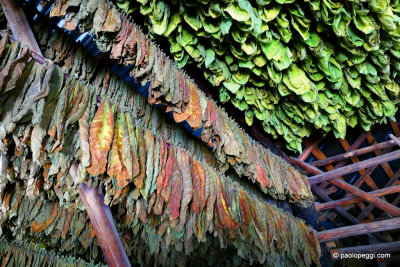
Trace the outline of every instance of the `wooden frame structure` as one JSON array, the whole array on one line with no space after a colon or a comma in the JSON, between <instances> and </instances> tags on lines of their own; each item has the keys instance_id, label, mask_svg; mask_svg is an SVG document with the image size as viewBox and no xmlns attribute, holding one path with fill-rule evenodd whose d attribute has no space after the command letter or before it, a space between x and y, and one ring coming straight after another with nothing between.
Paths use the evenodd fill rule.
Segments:
<instances>
[{"instance_id":1,"label":"wooden frame structure","mask_svg":"<svg viewBox=\"0 0 400 267\"><path fill-rule=\"evenodd\" d=\"M336 228L321 231L316 234L320 242L328 242L330 249L337 245L329 241L332 241L352 236L353 246L335 249L331 249L330 253L350 253L354 252L361 253L391 253L400 251L400 210L399 206L400 200L400 168L399 164L400 154L400 128L396 122L390 121L389 125L376 125L369 131L363 132L351 143L344 139L337 139L333 142L331 137L306 140L306 147L301 155L289 158L291 162L301 168L309 177L309 181L316 200L315 207L319 214L319 221L332 223ZM368 244L364 244L366 239L360 237L367 234ZM381 139L384 135L384 140L377 141L373 133ZM340 143L336 147L332 142Z\"/></svg>"}]
</instances>

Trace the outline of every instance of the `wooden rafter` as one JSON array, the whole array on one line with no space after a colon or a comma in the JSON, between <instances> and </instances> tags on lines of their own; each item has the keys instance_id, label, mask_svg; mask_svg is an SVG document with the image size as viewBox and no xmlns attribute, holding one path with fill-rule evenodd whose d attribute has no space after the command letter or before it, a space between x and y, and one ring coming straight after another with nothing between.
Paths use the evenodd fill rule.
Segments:
<instances>
[{"instance_id":1,"label":"wooden rafter","mask_svg":"<svg viewBox=\"0 0 400 267\"><path fill-rule=\"evenodd\" d=\"M347 226L329 230L323 231L317 233L318 240L321 242L325 242L339 239L347 237L365 234L392 230L400 228L400 218L396 218L392 219L375 222L348 226Z\"/></svg>"},{"instance_id":2,"label":"wooden rafter","mask_svg":"<svg viewBox=\"0 0 400 267\"><path fill-rule=\"evenodd\" d=\"M331 183L364 200L385 211L394 216L400 216L400 208L397 207L368 193L363 191L357 187L350 184L340 179L336 179L335 175L329 174L331 175L326 175L335 171L324 173L318 169L304 162L300 161L296 158L291 157L290 160L294 163L312 173L317 175L310 178L309 177L309 181L318 175L322 180L325 174L328 178L322 181L327 181ZM338 170L348 167L353 166L351 165L345 167L337 169ZM352 165L356 165L363 162L359 162ZM400 150L397 150L398 153L400 157ZM315 182L313 183L310 182L310 184L315 184Z\"/></svg>"}]
</instances>

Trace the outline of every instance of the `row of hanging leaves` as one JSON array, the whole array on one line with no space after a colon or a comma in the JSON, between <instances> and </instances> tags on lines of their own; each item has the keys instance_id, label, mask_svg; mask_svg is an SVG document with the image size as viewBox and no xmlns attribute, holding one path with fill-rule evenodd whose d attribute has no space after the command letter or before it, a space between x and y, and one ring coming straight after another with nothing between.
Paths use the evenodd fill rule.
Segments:
<instances>
[{"instance_id":1,"label":"row of hanging leaves","mask_svg":"<svg viewBox=\"0 0 400 267\"><path fill-rule=\"evenodd\" d=\"M127 96L118 96L114 88L127 88L121 92L129 91L125 83L121 83L119 79L114 75L110 75L107 68L98 64L94 65L88 58L91 59L80 48L76 50L77 44L71 43L71 39L67 38L65 34L48 36L43 29L42 24L37 24L39 38L39 42L43 45L43 53L56 61L58 65L62 65L66 73L82 80L93 80L95 88L104 88L96 93L102 95L106 95L116 103L126 103ZM270 194L275 198L283 199L288 196L293 201L301 201L308 198L310 192L307 181L301 180L305 176L300 176L291 168L286 171L281 165L281 161L275 156L268 154L256 155L261 164L256 164L255 175L251 175L252 183L257 182L261 187L263 191ZM141 123L146 129L151 129L153 133L168 141L178 145L189 151L192 155L196 154L199 159L205 161L213 167L216 167L214 158L204 146L200 146L200 143L192 135L184 135L181 127L175 127L173 122L166 122L162 126L157 123L165 121L160 118L164 118L159 110L153 106L147 105L143 102L143 98L139 97L131 91L132 94L136 96L134 101L135 105L126 104L118 106L120 110L124 110L128 106L133 109L133 116L135 120L142 116ZM222 166L218 169L223 171L226 169ZM139 115L143 110L146 111L144 115ZM147 112L150 108L152 112ZM278 176L273 174L278 172ZM81 71L83 67L85 71ZM263 156L265 160L263 163Z\"/></svg>"},{"instance_id":2,"label":"row of hanging leaves","mask_svg":"<svg viewBox=\"0 0 400 267\"><path fill-rule=\"evenodd\" d=\"M264 192L273 182L270 174L274 172L274 166L284 170L290 170L280 177L285 184L292 183L291 179L302 185L303 190L298 191L299 199L311 199L312 195L305 177L288 164L257 143L253 142L251 138L242 131L232 119L210 99L206 97L188 77L173 64L138 28L125 17L120 18L121 14L116 7L104 1L99 1L95 7L90 5L93 9L89 8L89 3L81 5L81 10L85 10L85 17L80 13L68 15L64 27L69 30L76 29L85 30L89 29L89 25L93 25L92 31L97 35L96 43L101 48L101 41L105 44L104 51L109 51L111 58L117 59L124 65L135 65L130 75L143 83L150 82L149 95L149 103L163 105L166 112L172 112L174 120L178 122L187 122L194 130L201 129L201 140L214 148L217 158L221 165L220 170L225 171L231 166L235 169L239 176L243 175L258 182ZM68 9L74 6L74 2L61 2L57 1L49 14L53 16L65 17ZM277 191L278 198L285 198ZM261 168L265 172L258 172Z\"/></svg>"},{"instance_id":3,"label":"row of hanging leaves","mask_svg":"<svg viewBox=\"0 0 400 267\"><path fill-rule=\"evenodd\" d=\"M197 233L201 242L207 230L220 238L221 245L229 243L238 248L250 247L258 256L258 261L262 263L272 253L278 252L286 255L283 259L309 265L311 261L318 262L319 254L319 245L316 238L302 221L268 204L248 192L241 186L203 162L190 156L187 151L160 138L136 124L128 112L122 111L104 95L98 108L96 95L93 88L71 79L64 80L61 71L49 61L42 65L29 59L29 50L15 42L8 45L5 36L1 41L0 99L2 103L0 133L6 133L2 138L2 148L7 154L1 154L1 187L4 191L8 184L19 179L27 180L27 196L35 196L40 193L40 188L51 189L62 205L76 200L76 192L68 190L74 186L67 172L72 161L80 160L78 183L84 181L91 185L99 185L106 193L106 202L120 203L124 201L131 212L143 223L151 223L152 228L158 226L160 238L179 240ZM35 229L42 231L50 221L45 220L45 225L37 225ZM197 219L199 223L196 228L190 218ZM173 229L178 236L168 235ZM93 176L86 175L86 171Z\"/></svg>"},{"instance_id":4,"label":"row of hanging leaves","mask_svg":"<svg viewBox=\"0 0 400 267\"><path fill-rule=\"evenodd\" d=\"M251 125L254 117L262 122L265 131L275 136L284 136L288 149L301 150L301 140L314 132L333 132L337 138L345 138L346 128L360 125L367 131L373 123L385 121L396 112L400 89L397 76L399 69L399 43L400 29L398 1L296 1L292 0L260 1L239 0L225 1L212 0L208 1L144 0L117 0L117 5L128 13L137 10L145 17L145 23L152 36L169 40L171 51L181 67L191 61L204 71L204 76L215 86L219 88L221 102L229 101L239 109L245 112L247 123Z\"/></svg>"},{"instance_id":5,"label":"row of hanging leaves","mask_svg":"<svg viewBox=\"0 0 400 267\"><path fill-rule=\"evenodd\" d=\"M99 264L88 263L81 259L73 257L63 256L51 251L46 250L37 245L32 245L27 242L17 241L9 242L5 239L3 237L0 241L0 261L2 264L2 266L32 266L65 267L87 267L106 266Z\"/></svg>"},{"instance_id":6,"label":"row of hanging leaves","mask_svg":"<svg viewBox=\"0 0 400 267\"><path fill-rule=\"evenodd\" d=\"M53 264L56 266L65 266L61 263L68 264L78 264L90 266L94 266L94 263L87 264L81 260L70 257L66 258L58 256L57 253L68 254L73 254L74 257L81 257L89 260L96 259L96 262L101 262L101 252L84 208L78 209L74 202L70 207L60 205L57 199L50 199L53 193L52 189L48 190L44 190L40 183L39 176L35 184L36 189L40 193L34 196L28 196L26 190L27 180L18 180L17 182L7 185L7 191L2 193L2 197L0 202L1 210L1 228L3 238L18 240L24 240L42 248L46 248L54 251L48 254L38 250L36 260L40 261L41 257L46 256L55 262L48 261L48 264ZM13 259L14 252L18 255L22 255L23 251L13 250L19 247L11 248L12 244L0 243L0 258L3 258L2 266L43 266L41 265L29 265L28 262L35 260L35 251L28 248L29 254L32 258L23 258ZM25 260L25 264L17 262Z\"/></svg>"},{"instance_id":7,"label":"row of hanging leaves","mask_svg":"<svg viewBox=\"0 0 400 267\"><path fill-rule=\"evenodd\" d=\"M309 263L292 260L293 256L286 251L271 251L267 256L256 247L242 243L237 249L229 242L238 237L232 235L220 235L216 236L208 233L209 229L195 231L204 224L204 213L196 217L192 212L183 230L178 232L177 227L170 229L166 223L160 224L157 216L149 216L144 222L143 211L143 201L139 203L131 202L120 202L116 207L114 219L126 250L132 264L168 266L186 266L192 263L204 266L215 266L215 264L225 264L229 266L240 266L257 263L262 263L266 266L310 265ZM0 202L2 220L1 229L7 233L7 237L27 241L36 247L45 248L56 252L46 253L41 249L39 257L35 257L35 252L28 249L30 253L28 258L23 258L24 252L14 247L0 245L0 259L10 265L27 266L30 260L40 261L46 255L49 261L57 259L56 264L65 263L57 266L69 266L68 263L78 264L84 264L83 260L73 259L77 257L90 261L90 267L95 262L99 263L104 262L99 245L90 224L81 202L74 203L69 207L59 205L57 200L50 200L53 188L45 191L37 182L37 189L41 192L38 196L28 197L25 190L26 181L21 180L16 183L7 185L7 191ZM297 236L298 251L305 250L307 245ZM260 242L256 232L260 230L254 227L254 243ZM301 231L296 224L290 224L290 231ZM58 258L56 253L72 256ZM269 222L269 226L277 227L273 223ZM285 238L278 241L285 242Z\"/></svg>"}]
</instances>

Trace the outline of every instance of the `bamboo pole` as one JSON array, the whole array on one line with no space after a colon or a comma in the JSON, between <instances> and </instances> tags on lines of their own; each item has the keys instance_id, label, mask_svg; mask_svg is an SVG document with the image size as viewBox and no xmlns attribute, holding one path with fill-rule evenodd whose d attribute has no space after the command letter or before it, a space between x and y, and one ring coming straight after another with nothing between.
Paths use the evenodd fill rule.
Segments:
<instances>
[{"instance_id":1,"label":"bamboo pole","mask_svg":"<svg viewBox=\"0 0 400 267\"><path fill-rule=\"evenodd\" d=\"M318 232L317 235L319 242L325 242L339 239L347 237L365 234L372 233L387 231L396 229L400 229L400 218L395 218L393 219L385 220L376 222L361 224L349 226Z\"/></svg>"},{"instance_id":2,"label":"bamboo pole","mask_svg":"<svg viewBox=\"0 0 400 267\"><path fill-rule=\"evenodd\" d=\"M364 200L360 199L362 198L352 196L354 197L352 197L342 198L342 199L325 203L316 203L315 206L318 211L323 210L330 209L334 207L347 205L356 203ZM386 195L395 193L400 192L400 185L396 185L396 186L389 187L369 192L372 195L378 197Z\"/></svg>"},{"instance_id":3,"label":"bamboo pole","mask_svg":"<svg viewBox=\"0 0 400 267\"><path fill-rule=\"evenodd\" d=\"M337 179L329 178L331 179L327 179L330 183L337 186L358 197L364 200L385 211L393 216L400 217L400 208L397 207L377 197L371 195L352 185L351 185L344 181ZM305 169L310 172L319 175L327 174L314 167L295 158L291 157L290 160L294 163ZM400 151L395 151L400 153ZM356 163L352 165L359 164ZM312 176L309 180L313 178Z\"/></svg>"}]
</instances>

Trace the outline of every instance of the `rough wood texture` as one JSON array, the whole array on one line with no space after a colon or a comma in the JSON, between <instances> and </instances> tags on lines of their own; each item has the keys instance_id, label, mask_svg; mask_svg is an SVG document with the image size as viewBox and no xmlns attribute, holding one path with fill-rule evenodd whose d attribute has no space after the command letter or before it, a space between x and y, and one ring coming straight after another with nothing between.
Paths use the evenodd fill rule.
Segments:
<instances>
[{"instance_id":1,"label":"rough wood texture","mask_svg":"<svg viewBox=\"0 0 400 267\"><path fill-rule=\"evenodd\" d=\"M391 230L400 228L400 218L395 218L393 219L363 224L348 226L320 232L317 233L318 240L321 242L324 242L352 236L360 235L364 234L373 233Z\"/></svg>"},{"instance_id":2,"label":"rough wood texture","mask_svg":"<svg viewBox=\"0 0 400 267\"><path fill-rule=\"evenodd\" d=\"M84 204L97 239L109 266L120 266L122 267L131 266L119 236L109 207L104 204L104 196L98 192L95 188L89 188L86 184L82 183L79 188L79 194ZM77 165L75 164L70 168L70 173L73 180L75 180L77 175Z\"/></svg>"},{"instance_id":3,"label":"rough wood texture","mask_svg":"<svg viewBox=\"0 0 400 267\"><path fill-rule=\"evenodd\" d=\"M392 152L373 158L349 165L327 172L314 176L309 179L310 184L314 184L324 182L322 181L327 181L333 178L351 173L356 171L374 166L400 158L400 149Z\"/></svg>"},{"instance_id":4,"label":"rough wood texture","mask_svg":"<svg viewBox=\"0 0 400 267\"><path fill-rule=\"evenodd\" d=\"M393 216L397 216L400 217L400 208L397 207L377 197L373 196L368 193L363 191L357 187L350 184L342 180L338 179L334 179L330 178L328 181L334 185L339 187L356 196L387 212ZM309 172L317 175L313 177L309 178L309 180L317 176L320 176L325 174L334 172L335 170L330 172L324 173L318 169L310 165L295 158L291 157L290 161L305 169ZM357 163L350 165L336 170L338 170L358 164ZM400 151L394 151L399 153Z\"/></svg>"},{"instance_id":5,"label":"rough wood texture","mask_svg":"<svg viewBox=\"0 0 400 267\"><path fill-rule=\"evenodd\" d=\"M329 164L346 159L347 159L358 156L368 153L387 148L394 146L397 143L393 140L392 140L384 142L352 151L349 151L342 154L337 155L327 158L326 159L313 162L309 165L316 166L323 166Z\"/></svg>"},{"instance_id":6,"label":"rough wood texture","mask_svg":"<svg viewBox=\"0 0 400 267\"><path fill-rule=\"evenodd\" d=\"M362 198L354 197L346 197L348 198L343 198L339 200L327 202L328 203L316 203L315 206L318 211L320 210L324 210L339 206L345 206L343 205L353 204L364 200L360 199ZM372 195L378 197L386 195L395 193L400 192L400 185L395 185L397 186L394 186L369 192Z\"/></svg>"},{"instance_id":7,"label":"rough wood texture","mask_svg":"<svg viewBox=\"0 0 400 267\"><path fill-rule=\"evenodd\" d=\"M40 49L31 29L28 22L23 10L18 4L16 0L0 0L1 4L7 20L11 30L14 37L22 43L28 46L36 53L41 56L42 56Z\"/></svg>"}]
</instances>

